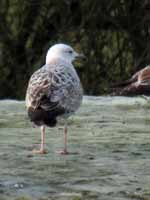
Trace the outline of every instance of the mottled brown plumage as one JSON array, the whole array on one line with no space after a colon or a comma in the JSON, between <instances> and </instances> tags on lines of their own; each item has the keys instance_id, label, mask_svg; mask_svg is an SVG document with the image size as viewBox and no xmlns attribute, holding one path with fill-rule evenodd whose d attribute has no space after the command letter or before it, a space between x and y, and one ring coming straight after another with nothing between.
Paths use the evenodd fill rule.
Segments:
<instances>
[{"instance_id":1,"label":"mottled brown plumage","mask_svg":"<svg viewBox=\"0 0 150 200\"><path fill-rule=\"evenodd\" d=\"M73 70L73 66L64 61L60 59L55 60L55 58L52 62L48 64L43 66L42 68L38 70L32 75L28 86L26 98L26 106L29 111L30 109L30 113L33 112L32 115L41 109L44 111L47 111L51 115L50 120L53 114L55 118L60 115L68 115L76 111L80 105L82 98L82 89L79 78L78 77L74 69ZM45 124L44 119L37 123L35 120L37 118L31 118L36 125L41 124L39 125ZM58 111L61 110L61 112ZM46 125L48 125L47 122Z\"/></svg>"}]
</instances>

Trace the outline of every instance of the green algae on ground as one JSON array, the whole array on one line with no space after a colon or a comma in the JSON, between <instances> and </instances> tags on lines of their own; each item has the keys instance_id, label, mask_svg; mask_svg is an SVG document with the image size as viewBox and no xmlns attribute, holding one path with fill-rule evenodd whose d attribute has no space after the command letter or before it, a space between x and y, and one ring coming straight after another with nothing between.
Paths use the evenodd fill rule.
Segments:
<instances>
[{"instance_id":1,"label":"green algae on ground","mask_svg":"<svg viewBox=\"0 0 150 200\"><path fill-rule=\"evenodd\" d=\"M144 199L148 200L150 196L148 190L150 183L150 158L149 154L150 150L150 115L149 102L141 98L107 97L85 97L82 105L77 114L71 117L68 123L69 127L68 142L69 148L71 152L78 152L78 154L72 154L65 156L56 155L55 151L63 147L63 125L62 121L56 128L51 129L47 128L46 133L46 147L49 153L45 155L32 155L31 150L37 146L40 141L40 130L37 128L33 128L31 123L27 119L24 102L12 101L0 101L0 174L0 198L6 200L33 200L37 199L52 200L98 200L119 200Z\"/></svg>"}]
</instances>

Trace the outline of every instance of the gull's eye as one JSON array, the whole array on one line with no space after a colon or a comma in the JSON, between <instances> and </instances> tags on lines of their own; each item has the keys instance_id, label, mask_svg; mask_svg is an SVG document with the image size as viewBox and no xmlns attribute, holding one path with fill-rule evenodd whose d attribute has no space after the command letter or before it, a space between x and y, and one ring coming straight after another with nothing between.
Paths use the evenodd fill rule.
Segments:
<instances>
[{"instance_id":1,"label":"gull's eye","mask_svg":"<svg viewBox=\"0 0 150 200\"><path fill-rule=\"evenodd\" d=\"M71 50L69 50L68 53L72 54L74 52Z\"/></svg>"}]
</instances>

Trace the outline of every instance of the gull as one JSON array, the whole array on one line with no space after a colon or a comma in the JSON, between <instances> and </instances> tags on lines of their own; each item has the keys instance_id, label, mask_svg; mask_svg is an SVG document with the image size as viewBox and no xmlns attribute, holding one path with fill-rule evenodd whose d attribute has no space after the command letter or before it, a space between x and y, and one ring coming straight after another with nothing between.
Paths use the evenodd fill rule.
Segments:
<instances>
[{"instance_id":1,"label":"gull","mask_svg":"<svg viewBox=\"0 0 150 200\"><path fill-rule=\"evenodd\" d=\"M82 101L83 95L83 89L80 80L74 67L72 63L76 58L84 58L84 55L76 52L71 46L64 44L56 44L49 48L46 57L46 61L45 65L41 67L41 68L34 72L29 81L26 93L26 99L25 99L27 111L31 122L40 127L41 131L41 142L39 150L33 150L34 153L42 154L46 153L45 146L45 130L46 126L51 127L55 127L59 118L63 118L65 122L64 129L64 149L58 152L61 154L68 154L67 143L67 121L68 117L74 113L80 106Z\"/></svg>"}]
</instances>

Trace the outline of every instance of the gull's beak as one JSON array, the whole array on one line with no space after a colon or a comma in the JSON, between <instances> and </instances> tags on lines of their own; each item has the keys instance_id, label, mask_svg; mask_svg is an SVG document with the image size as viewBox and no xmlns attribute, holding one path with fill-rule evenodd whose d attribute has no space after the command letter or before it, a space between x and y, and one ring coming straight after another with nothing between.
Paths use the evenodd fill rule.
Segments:
<instances>
[{"instance_id":1,"label":"gull's beak","mask_svg":"<svg viewBox=\"0 0 150 200\"><path fill-rule=\"evenodd\" d=\"M78 59L86 60L86 56L84 54L80 53L81 54L77 53L76 53L75 57Z\"/></svg>"}]
</instances>

